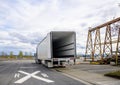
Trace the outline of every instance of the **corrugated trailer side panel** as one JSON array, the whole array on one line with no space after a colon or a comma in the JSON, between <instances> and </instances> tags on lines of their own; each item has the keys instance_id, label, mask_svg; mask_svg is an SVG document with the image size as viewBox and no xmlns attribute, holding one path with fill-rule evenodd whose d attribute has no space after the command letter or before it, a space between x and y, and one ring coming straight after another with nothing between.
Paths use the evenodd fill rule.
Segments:
<instances>
[{"instance_id":1,"label":"corrugated trailer side panel","mask_svg":"<svg viewBox=\"0 0 120 85\"><path fill-rule=\"evenodd\" d=\"M51 37L50 33L48 34L47 35L43 40L44 41L40 41L42 42L38 45L37 56L38 54L38 59L42 60L46 60L51 59L51 42L50 38L51 40L50 36Z\"/></svg>"}]
</instances>

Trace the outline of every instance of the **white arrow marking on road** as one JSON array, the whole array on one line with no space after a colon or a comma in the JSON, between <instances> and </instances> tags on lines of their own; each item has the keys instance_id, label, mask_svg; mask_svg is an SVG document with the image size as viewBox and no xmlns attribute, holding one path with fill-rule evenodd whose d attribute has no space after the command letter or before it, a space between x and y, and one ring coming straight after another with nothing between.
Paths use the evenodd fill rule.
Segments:
<instances>
[{"instance_id":1,"label":"white arrow marking on road","mask_svg":"<svg viewBox=\"0 0 120 85\"><path fill-rule=\"evenodd\" d=\"M44 73L42 73L40 74L44 77L48 77L48 75Z\"/></svg>"},{"instance_id":2,"label":"white arrow marking on road","mask_svg":"<svg viewBox=\"0 0 120 85\"><path fill-rule=\"evenodd\" d=\"M41 71L36 71L32 73L31 74L23 71L18 71L18 72L28 75L20 79L13 83L22 83L32 77L37 79L40 80L44 81L48 83L50 83L54 82L54 81L47 79L37 76L35 75L37 74Z\"/></svg>"},{"instance_id":3,"label":"white arrow marking on road","mask_svg":"<svg viewBox=\"0 0 120 85\"><path fill-rule=\"evenodd\" d=\"M18 78L17 77L19 78L20 74L18 73L17 72L14 76L14 78Z\"/></svg>"}]
</instances>

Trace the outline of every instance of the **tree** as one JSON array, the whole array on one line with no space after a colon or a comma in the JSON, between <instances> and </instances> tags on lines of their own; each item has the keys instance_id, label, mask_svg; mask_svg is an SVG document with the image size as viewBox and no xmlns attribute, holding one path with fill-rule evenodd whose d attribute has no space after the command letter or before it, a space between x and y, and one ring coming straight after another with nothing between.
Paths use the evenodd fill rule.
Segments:
<instances>
[{"instance_id":1,"label":"tree","mask_svg":"<svg viewBox=\"0 0 120 85\"><path fill-rule=\"evenodd\" d=\"M15 57L13 55L13 52L11 50L9 57L11 58Z\"/></svg>"},{"instance_id":2,"label":"tree","mask_svg":"<svg viewBox=\"0 0 120 85\"><path fill-rule=\"evenodd\" d=\"M32 57L32 53L30 51L30 57Z\"/></svg>"},{"instance_id":3,"label":"tree","mask_svg":"<svg viewBox=\"0 0 120 85\"><path fill-rule=\"evenodd\" d=\"M4 51L1 52L2 57L6 56L5 55Z\"/></svg>"},{"instance_id":4,"label":"tree","mask_svg":"<svg viewBox=\"0 0 120 85\"><path fill-rule=\"evenodd\" d=\"M29 52L29 55L27 57L28 59L32 59L32 52Z\"/></svg>"},{"instance_id":5,"label":"tree","mask_svg":"<svg viewBox=\"0 0 120 85\"><path fill-rule=\"evenodd\" d=\"M28 56L28 54L29 53L25 52L25 56Z\"/></svg>"},{"instance_id":6,"label":"tree","mask_svg":"<svg viewBox=\"0 0 120 85\"><path fill-rule=\"evenodd\" d=\"M24 52L20 51L18 56L19 58L23 58L23 53Z\"/></svg>"}]
</instances>

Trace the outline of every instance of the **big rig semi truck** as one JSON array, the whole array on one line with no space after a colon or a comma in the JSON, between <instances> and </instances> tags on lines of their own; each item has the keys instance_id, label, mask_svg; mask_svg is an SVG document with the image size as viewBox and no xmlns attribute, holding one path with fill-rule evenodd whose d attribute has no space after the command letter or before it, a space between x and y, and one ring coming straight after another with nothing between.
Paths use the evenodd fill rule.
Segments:
<instances>
[{"instance_id":1,"label":"big rig semi truck","mask_svg":"<svg viewBox=\"0 0 120 85\"><path fill-rule=\"evenodd\" d=\"M76 33L72 31L53 31L49 33L48 33L46 37L37 45L36 54L36 55L35 59L36 63L40 63L43 64L48 67L61 66L65 66L67 62L68 64L71 60L75 61L76 53Z\"/></svg>"}]
</instances>

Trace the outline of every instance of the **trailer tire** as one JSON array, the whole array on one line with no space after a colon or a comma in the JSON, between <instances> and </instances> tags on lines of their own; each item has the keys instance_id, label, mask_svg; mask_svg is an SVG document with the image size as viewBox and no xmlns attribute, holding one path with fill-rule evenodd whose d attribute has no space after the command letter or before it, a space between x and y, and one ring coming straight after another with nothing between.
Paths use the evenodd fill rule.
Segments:
<instances>
[{"instance_id":1,"label":"trailer tire","mask_svg":"<svg viewBox=\"0 0 120 85\"><path fill-rule=\"evenodd\" d=\"M38 64L41 64L41 60L38 59Z\"/></svg>"}]
</instances>

